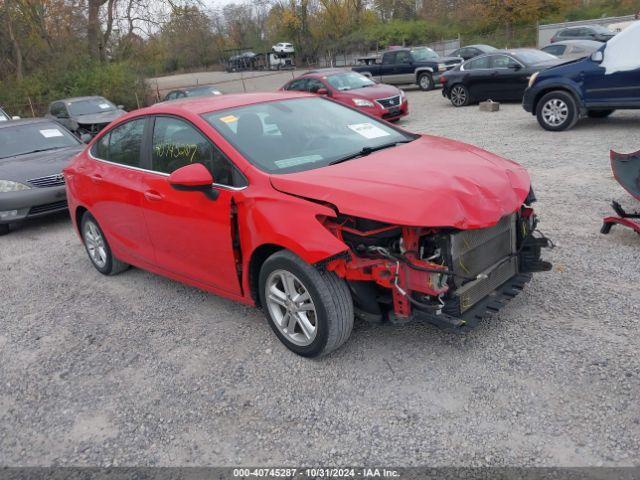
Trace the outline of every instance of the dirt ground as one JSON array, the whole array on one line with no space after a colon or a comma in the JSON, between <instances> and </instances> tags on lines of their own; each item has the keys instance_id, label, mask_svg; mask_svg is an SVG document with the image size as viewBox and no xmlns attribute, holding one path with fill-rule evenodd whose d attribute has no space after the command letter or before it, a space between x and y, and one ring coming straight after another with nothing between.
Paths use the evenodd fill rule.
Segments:
<instances>
[{"instance_id":1,"label":"dirt ground","mask_svg":"<svg viewBox=\"0 0 640 480\"><path fill-rule=\"evenodd\" d=\"M455 109L436 92L409 91L411 115L400 123L409 130L441 135L472 143L526 165L533 179L542 230L558 247L546 255L554 264L553 272L538 274L519 297L468 335L451 335L425 324L397 327L357 324L349 342L329 357L315 362L297 357L283 347L270 330L261 312L136 269L115 277L102 277L91 265L66 215L24 224L0 241L0 465L395 465L472 466L476 465L547 466L639 465L640 459L640 337L640 236L618 228L605 237L598 231L613 198L631 207L634 202L613 180L607 159L610 147L626 153L640 148L640 112L618 112L608 119L583 121L572 131L557 134L546 132L517 104L504 105L499 113L482 113L475 107Z\"/></svg>"}]
</instances>

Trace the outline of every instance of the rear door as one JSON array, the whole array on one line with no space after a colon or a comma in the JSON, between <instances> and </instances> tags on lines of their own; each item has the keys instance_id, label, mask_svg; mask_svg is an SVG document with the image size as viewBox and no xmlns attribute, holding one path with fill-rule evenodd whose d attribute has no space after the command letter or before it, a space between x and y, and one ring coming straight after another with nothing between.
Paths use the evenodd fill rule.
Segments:
<instances>
[{"instance_id":1,"label":"rear door","mask_svg":"<svg viewBox=\"0 0 640 480\"><path fill-rule=\"evenodd\" d=\"M142 210L142 165L141 146L148 120L145 117L131 120L112 129L91 147L90 156L95 160L88 163L78 173L82 175L84 187L91 190L92 205L87 205L90 211L98 221L116 255L120 252L125 252L138 259L148 262L154 262L153 249L151 248Z\"/></svg>"},{"instance_id":2,"label":"rear door","mask_svg":"<svg viewBox=\"0 0 640 480\"><path fill-rule=\"evenodd\" d=\"M415 69L412 54L408 51L402 50L397 52L396 57L396 61L394 71L394 82L397 84L408 84L416 82Z\"/></svg>"},{"instance_id":3,"label":"rear door","mask_svg":"<svg viewBox=\"0 0 640 480\"><path fill-rule=\"evenodd\" d=\"M158 266L166 271L194 281L215 287L231 294L241 294L237 266L239 259L234 252L232 223L235 213L235 199L239 191L246 187L246 180L220 150L201 132L186 120L170 116L156 116L154 122L150 148L147 154L151 163L148 172L142 176L144 215ZM168 176L175 170L191 163L201 163L209 169L214 179L214 186L220 195L214 201L201 192L175 190L168 182Z\"/></svg>"}]
</instances>

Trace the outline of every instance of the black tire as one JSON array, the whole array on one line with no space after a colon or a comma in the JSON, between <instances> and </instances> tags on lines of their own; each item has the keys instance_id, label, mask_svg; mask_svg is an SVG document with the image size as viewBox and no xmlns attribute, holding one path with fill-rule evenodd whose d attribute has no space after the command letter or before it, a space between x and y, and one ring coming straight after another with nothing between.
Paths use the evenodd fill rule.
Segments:
<instances>
[{"instance_id":1,"label":"black tire","mask_svg":"<svg viewBox=\"0 0 640 480\"><path fill-rule=\"evenodd\" d=\"M7 235L10 231L10 229L9 224L0 224L0 236Z\"/></svg>"},{"instance_id":2,"label":"black tire","mask_svg":"<svg viewBox=\"0 0 640 480\"><path fill-rule=\"evenodd\" d=\"M87 211L82 217L80 230L84 245L91 262L98 271L105 275L115 275L128 269L129 265L117 259L112 253L109 245L104 234L95 218ZM105 255L105 259L104 264L97 262L91 254L87 235L89 234L88 229L90 225L94 226L101 237L103 247Z\"/></svg>"},{"instance_id":3,"label":"black tire","mask_svg":"<svg viewBox=\"0 0 640 480\"><path fill-rule=\"evenodd\" d=\"M615 109L611 109L607 110L592 110L588 111L588 117L597 119L600 118L605 118L609 116L615 112Z\"/></svg>"},{"instance_id":4,"label":"black tire","mask_svg":"<svg viewBox=\"0 0 640 480\"><path fill-rule=\"evenodd\" d=\"M353 327L354 317L353 300L349 289L345 281L331 272L315 268L290 251L281 250L268 258L261 267L259 281L260 302L271 328L284 345L296 354L306 357L317 357L325 355L340 347L349 337ZM266 293L267 282L271 275L282 271L293 274L308 292L315 307L315 324L316 332L315 337L309 345L299 345L290 340L278 327L267 302Z\"/></svg>"},{"instance_id":5,"label":"black tire","mask_svg":"<svg viewBox=\"0 0 640 480\"><path fill-rule=\"evenodd\" d=\"M452 86L449 93L451 102L453 106L458 108L468 106L471 102L471 98L470 93L468 89L465 85L461 84L457 84Z\"/></svg>"},{"instance_id":6,"label":"black tire","mask_svg":"<svg viewBox=\"0 0 640 480\"><path fill-rule=\"evenodd\" d=\"M421 73L417 79L417 83L420 89L424 91L430 91L434 89L435 85L432 74L428 73Z\"/></svg>"},{"instance_id":7,"label":"black tire","mask_svg":"<svg viewBox=\"0 0 640 480\"><path fill-rule=\"evenodd\" d=\"M563 91L553 91L544 95L537 104L536 113L537 119L541 127L549 131L562 131L570 129L576 124L579 119L579 113L575 99L570 93ZM557 113L554 117L553 109L557 109Z\"/></svg>"}]
</instances>

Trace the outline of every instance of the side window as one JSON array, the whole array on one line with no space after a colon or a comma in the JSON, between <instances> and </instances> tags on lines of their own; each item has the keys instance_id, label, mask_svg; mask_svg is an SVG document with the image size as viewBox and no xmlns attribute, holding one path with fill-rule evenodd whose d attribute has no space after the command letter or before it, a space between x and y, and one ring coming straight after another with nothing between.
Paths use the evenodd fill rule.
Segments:
<instances>
[{"instance_id":1,"label":"side window","mask_svg":"<svg viewBox=\"0 0 640 480\"><path fill-rule=\"evenodd\" d=\"M247 183L242 176L221 151L216 147L202 134L187 122L172 117L156 117L153 135L152 164L152 170L169 174L181 167L194 163L201 163L207 167L213 176L215 183L231 186L242 186Z\"/></svg>"},{"instance_id":2,"label":"side window","mask_svg":"<svg viewBox=\"0 0 640 480\"><path fill-rule=\"evenodd\" d=\"M107 152L109 161L125 165L137 167L141 167L141 146L146 119L138 119L126 123L115 128L108 134L108 148Z\"/></svg>"},{"instance_id":3,"label":"side window","mask_svg":"<svg viewBox=\"0 0 640 480\"><path fill-rule=\"evenodd\" d=\"M307 81L306 77L301 79L297 79L290 82L286 88L286 90L302 91L306 91L306 85Z\"/></svg>"},{"instance_id":4,"label":"side window","mask_svg":"<svg viewBox=\"0 0 640 480\"><path fill-rule=\"evenodd\" d=\"M567 46L554 44L541 49L547 53L558 56L563 54Z\"/></svg>"},{"instance_id":5,"label":"side window","mask_svg":"<svg viewBox=\"0 0 640 480\"><path fill-rule=\"evenodd\" d=\"M91 154L95 157L104 160L108 160L108 150L110 138L111 133L107 133L98 140L94 145L91 150Z\"/></svg>"},{"instance_id":6,"label":"side window","mask_svg":"<svg viewBox=\"0 0 640 480\"><path fill-rule=\"evenodd\" d=\"M401 51L397 53L396 58L396 62L400 64L407 64L411 63L412 59L412 58L409 52L405 51Z\"/></svg>"},{"instance_id":7,"label":"side window","mask_svg":"<svg viewBox=\"0 0 640 480\"><path fill-rule=\"evenodd\" d=\"M492 67L499 69L506 69L517 64L517 62L511 58L503 55L501 55L492 57Z\"/></svg>"},{"instance_id":8,"label":"side window","mask_svg":"<svg viewBox=\"0 0 640 480\"><path fill-rule=\"evenodd\" d=\"M309 78L307 84L307 90L311 93L316 93L319 89L326 88L323 83L319 80L314 78Z\"/></svg>"},{"instance_id":9,"label":"side window","mask_svg":"<svg viewBox=\"0 0 640 480\"><path fill-rule=\"evenodd\" d=\"M383 55L382 62L383 65L390 65L395 63L396 61L396 53L394 52L388 52Z\"/></svg>"},{"instance_id":10,"label":"side window","mask_svg":"<svg viewBox=\"0 0 640 480\"><path fill-rule=\"evenodd\" d=\"M470 61L465 64L464 67L465 70L474 70L485 69L489 68L490 61L491 57L485 56L486 57L481 57Z\"/></svg>"},{"instance_id":11,"label":"side window","mask_svg":"<svg viewBox=\"0 0 640 480\"><path fill-rule=\"evenodd\" d=\"M51 105L50 110L51 115L52 115L59 118L65 116L66 114L66 109L63 102L56 102Z\"/></svg>"}]
</instances>

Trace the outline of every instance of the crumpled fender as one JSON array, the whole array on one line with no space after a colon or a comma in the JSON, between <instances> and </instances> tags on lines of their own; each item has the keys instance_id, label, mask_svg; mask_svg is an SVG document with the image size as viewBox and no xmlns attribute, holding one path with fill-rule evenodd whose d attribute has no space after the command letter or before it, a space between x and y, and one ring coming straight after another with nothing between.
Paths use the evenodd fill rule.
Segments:
<instances>
[{"instance_id":1,"label":"crumpled fender","mask_svg":"<svg viewBox=\"0 0 640 480\"><path fill-rule=\"evenodd\" d=\"M248 274L251 258L256 250L263 245L276 245L291 251L308 263L313 264L347 251L348 247L321 224L319 217L336 217L335 211L329 207L297 197L280 195L272 197L268 196L249 198L238 204L240 246L244 256L242 260L243 268L243 289L246 295L250 291Z\"/></svg>"}]
</instances>

